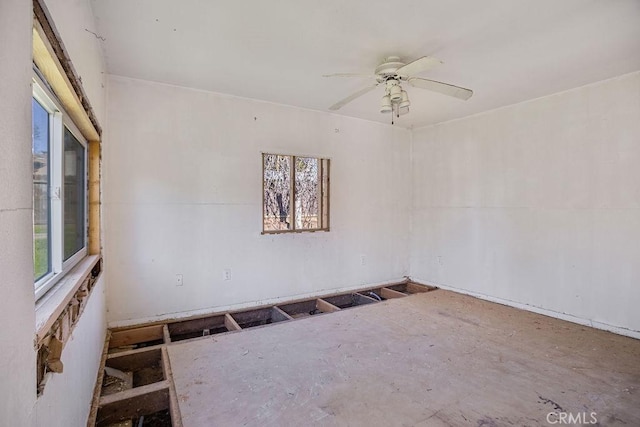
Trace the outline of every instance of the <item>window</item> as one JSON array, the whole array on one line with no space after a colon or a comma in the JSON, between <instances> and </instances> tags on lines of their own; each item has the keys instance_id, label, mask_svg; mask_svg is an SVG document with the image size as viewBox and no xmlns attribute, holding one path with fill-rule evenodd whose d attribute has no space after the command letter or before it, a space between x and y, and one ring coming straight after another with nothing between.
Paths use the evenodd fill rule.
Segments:
<instances>
[{"instance_id":1,"label":"window","mask_svg":"<svg viewBox=\"0 0 640 427\"><path fill-rule=\"evenodd\" d=\"M33 200L34 211L33 218L34 274L36 298L40 297L58 281L60 277L86 255L87 216L86 141L82 138L80 133L39 78L35 76L32 105Z\"/></svg>"},{"instance_id":2,"label":"window","mask_svg":"<svg viewBox=\"0 0 640 427\"><path fill-rule=\"evenodd\" d=\"M273 233L329 230L329 159L311 157L271 154L263 154L263 233Z\"/></svg>"}]
</instances>

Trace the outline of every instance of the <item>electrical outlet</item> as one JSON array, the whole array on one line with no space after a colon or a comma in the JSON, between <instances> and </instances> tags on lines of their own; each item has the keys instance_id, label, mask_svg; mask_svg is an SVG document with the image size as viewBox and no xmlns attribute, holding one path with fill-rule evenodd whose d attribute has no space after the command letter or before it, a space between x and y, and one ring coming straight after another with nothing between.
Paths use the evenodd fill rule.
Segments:
<instances>
[{"instance_id":1,"label":"electrical outlet","mask_svg":"<svg viewBox=\"0 0 640 427\"><path fill-rule=\"evenodd\" d=\"M223 270L223 280L227 281L231 280L232 276L232 270L229 268Z\"/></svg>"},{"instance_id":2,"label":"electrical outlet","mask_svg":"<svg viewBox=\"0 0 640 427\"><path fill-rule=\"evenodd\" d=\"M360 263L362 266L366 265L366 255L360 255Z\"/></svg>"},{"instance_id":3,"label":"electrical outlet","mask_svg":"<svg viewBox=\"0 0 640 427\"><path fill-rule=\"evenodd\" d=\"M176 274L176 286L183 286L183 275L181 274Z\"/></svg>"}]
</instances>

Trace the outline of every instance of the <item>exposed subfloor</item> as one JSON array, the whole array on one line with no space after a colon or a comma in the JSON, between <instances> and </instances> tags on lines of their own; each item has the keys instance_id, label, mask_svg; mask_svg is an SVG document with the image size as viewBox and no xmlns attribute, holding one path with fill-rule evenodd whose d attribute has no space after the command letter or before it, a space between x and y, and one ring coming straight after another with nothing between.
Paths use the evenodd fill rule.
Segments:
<instances>
[{"instance_id":1,"label":"exposed subfloor","mask_svg":"<svg viewBox=\"0 0 640 427\"><path fill-rule=\"evenodd\" d=\"M116 427L138 425L149 425L182 427L182 423L167 348L171 345L205 339L209 336L240 333L252 328L263 330L268 326L316 315L325 315L356 307L374 304L390 299L396 299L431 291L435 288L405 280L398 283L343 292L331 293L317 297L284 301L277 305L268 305L186 318L174 319L110 330L103 350L102 368L98 373L93 402L88 424L100 427Z\"/></svg>"},{"instance_id":2,"label":"exposed subfloor","mask_svg":"<svg viewBox=\"0 0 640 427\"><path fill-rule=\"evenodd\" d=\"M430 292L337 312L329 316L316 316L234 334L213 335L199 340L174 343L167 347L184 427L312 425L415 426L459 426L546 425L559 419L557 413L564 412L589 423L593 411L600 425L640 426L640 341L454 293L437 289Z\"/></svg>"}]
</instances>

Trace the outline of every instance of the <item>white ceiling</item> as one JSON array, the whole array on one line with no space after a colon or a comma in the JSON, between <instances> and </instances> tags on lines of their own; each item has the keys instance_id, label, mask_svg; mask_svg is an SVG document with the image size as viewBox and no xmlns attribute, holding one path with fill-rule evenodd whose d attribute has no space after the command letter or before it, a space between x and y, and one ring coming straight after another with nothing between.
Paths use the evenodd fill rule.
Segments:
<instances>
[{"instance_id":1,"label":"white ceiling","mask_svg":"<svg viewBox=\"0 0 640 427\"><path fill-rule=\"evenodd\" d=\"M415 127L440 122L558 92L640 69L640 0L416 0L410 1L348 0L245 0L229 1L195 0L92 0L99 32L103 38L108 71L113 74L207 90L323 111L337 101L369 84L366 79L322 78L323 74L339 72L371 73L384 57L396 54L409 61L428 54L444 61L443 65L419 76L474 89L474 95L469 101L463 101L405 85L412 104L410 113L397 121L398 126ZM379 113L379 101L384 90L380 87L339 110L338 114L388 123L391 116Z\"/></svg>"}]
</instances>

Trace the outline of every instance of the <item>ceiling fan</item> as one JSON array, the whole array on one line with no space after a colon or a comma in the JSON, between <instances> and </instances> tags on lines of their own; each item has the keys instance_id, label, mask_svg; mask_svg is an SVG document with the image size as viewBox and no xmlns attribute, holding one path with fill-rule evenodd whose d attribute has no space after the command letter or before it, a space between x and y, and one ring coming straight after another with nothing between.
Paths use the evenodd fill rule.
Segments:
<instances>
[{"instance_id":1,"label":"ceiling fan","mask_svg":"<svg viewBox=\"0 0 640 427\"><path fill-rule=\"evenodd\" d=\"M328 74L322 77L354 77L375 79L375 83L356 92L329 107L330 110L337 110L359 97L371 91L383 83L385 87L385 93L382 99L380 113L392 113L392 120L394 115L398 117L409 112L410 102L406 91L401 88L401 82L408 82L411 86L436 92L464 100L469 99L473 94L472 90L441 82L417 77L414 76L444 63L435 57L425 56L408 63L402 62L399 56L389 56L375 70L373 75L345 73Z\"/></svg>"}]
</instances>

